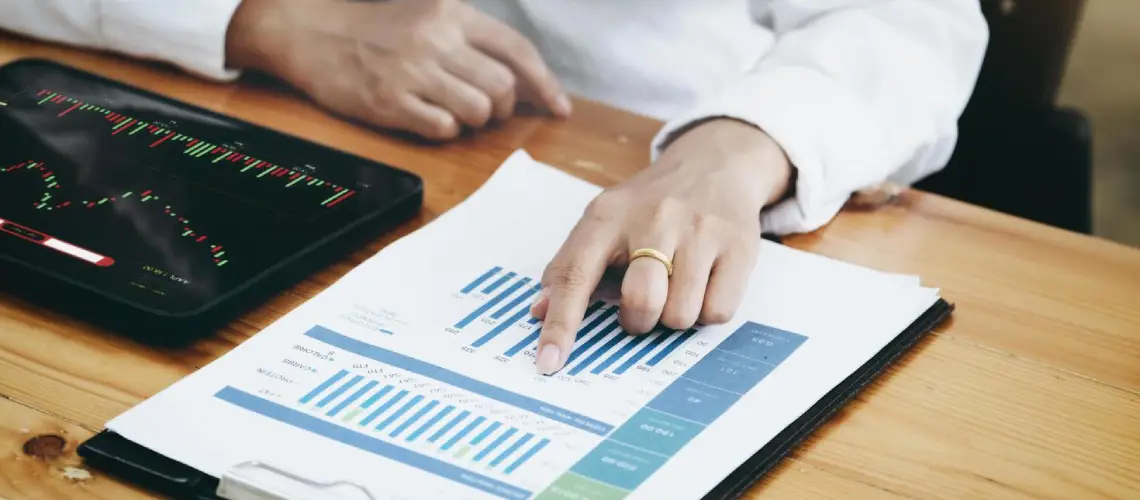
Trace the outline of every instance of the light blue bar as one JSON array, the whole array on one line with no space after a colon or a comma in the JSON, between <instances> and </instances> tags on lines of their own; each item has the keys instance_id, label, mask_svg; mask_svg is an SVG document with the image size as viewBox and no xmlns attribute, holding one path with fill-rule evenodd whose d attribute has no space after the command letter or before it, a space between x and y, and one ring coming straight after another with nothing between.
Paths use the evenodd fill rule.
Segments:
<instances>
[{"instance_id":1,"label":"light blue bar","mask_svg":"<svg viewBox=\"0 0 1140 500\"><path fill-rule=\"evenodd\" d=\"M601 436L607 435L613 426L584 415L480 381L445 368L354 339L339 334L321 326L315 326L306 332L306 336L323 342L337 348L454 386L489 398Z\"/></svg>"},{"instance_id":2,"label":"light blue bar","mask_svg":"<svg viewBox=\"0 0 1140 500\"><path fill-rule=\"evenodd\" d=\"M364 378L360 375L356 375L348 382L339 387L320 401L317 405L318 408L322 408L335 399L340 396L349 389L354 386Z\"/></svg>"},{"instance_id":3,"label":"light blue bar","mask_svg":"<svg viewBox=\"0 0 1140 500\"><path fill-rule=\"evenodd\" d=\"M530 282L531 278L523 278L513 284L503 292L483 304L470 314L455 325L455 328L460 329L464 328L511 295L519 289Z\"/></svg>"},{"instance_id":4,"label":"light blue bar","mask_svg":"<svg viewBox=\"0 0 1140 500\"><path fill-rule=\"evenodd\" d=\"M450 439L442 446L442 450L448 450L472 431L479 425L487 419L483 416L479 416L464 428L457 434Z\"/></svg>"},{"instance_id":5,"label":"light blue bar","mask_svg":"<svg viewBox=\"0 0 1140 500\"><path fill-rule=\"evenodd\" d=\"M390 416L374 428L377 430L382 430L392 423L425 398L421 395L415 395L410 401L406 403L399 409Z\"/></svg>"},{"instance_id":6,"label":"light blue bar","mask_svg":"<svg viewBox=\"0 0 1140 500\"><path fill-rule=\"evenodd\" d=\"M624 362L614 373L618 375L624 374L627 370L635 365L650 352L654 350L659 345L670 337L671 333L664 331L660 331L656 337L650 343L638 350L636 354Z\"/></svg>"},{"instance_id":7,"label":"light blue bar","mask_svg":"<svg viewBox=\"0 0 1140 500\"><path fill-rule=\"evenodd\" d=\"M507 357L512 357L522 350L535 343L540 336L541 332L541 327L536 329L529 335L504 353ZM605 303L600 301L596 301L587 308L583 316L583 319L587 318ZM539 320L535 318L529 321L532 324L536 324Z\"/></svg>"},{"instance_id":8,"label":"light blue bar","mask_svg":"<svg viewBox=\"0 0 1140 500\"><path fill-rule=\"evenodd\" d=\"M363 403L361 407L365 409L371 407L374 403L392 390L394 386L387 385L376 393Z\"/></svg>"},{"instance_id":9,"label":"light blue bar","mask_svg":"<svg viewBox=\"0 0 1140 500\"><path fill-rule=\"evenodd\" d=\"M503 443L516 433L518 430L512 427L497 438L490 444L478 453L473 459L476 463L480 461L496 449Z\"/></svg>"},{"instance_id":10,"label":"light blue bar","mask_svg":"<svg viewBox=\"0 0 1140 500\"><path fill-rule=\"evenodd\" d=\"M496 467L503 461L532 439L535 436L531 433L527 433L523 437L516 441L502 453L492 460L489 465L492 467Z\"/></svg>"},{"instance_id":11,"label":"light blue bar","mask_svg":"<svg viewBox=\"0 0 1140 500\"><path fill-rule=\"evenodd\" d=\"M614 354L598 365L590 372L593 374L599 374L611 366L617 361L625 356L634 348L649 337L649 335L635 335L633 338Z\"/></svg>"},{"instance_id":12,"label":"light blue bar","mask_svg":"<svg viewBox=\"0 0 1140 500\"><path fill-rule=\"evenodd\" d=\"M504 473L509 474L524 464L545 447L549 444L549 440L544 438L526 452L507 467L504 471Z\"/></svg>"},{"instance_id":13,"label":"light blue bar","mask_svg":"<svg viewBox=\"0 0 1140 500\"><path fill-rule=\"evenodd\" d=\"M618 344L622 342L627 336L624 331L619 329L616 333L613 334L613 338L606 342L603 346L596 350L572 369L568 374L572 376L576 375L593 363L612 349Z\"/></svg>"},{"instance_id":14,"label":"light blue bar","mask_svg":"<svg viewBox=\"0 0 1140 500\"><path fill-rule=\"evenodd\" d=\"M438 423L442 419L452 412L456 407L449 405L435 415L427 422L407 437L405 441L412 442L429 429Z\"/></svg>"},{"instance_id":15,"label":"light blue bar","mask_svg":"<svg viewBox=\"0 0 1140 500\"><path fill-rule=\"evenodd\" d=\"M647 363L648 366L654 366L661 361L670 355L673 351L696 333L697 329L690 329L676 338Z\"/></svg>"},{"instance_id":16,"label":"light blue bar","mask_svg":"<svg viewBox=\"0 0 1140 500\"><path fill-rule=\"evenodd\" d=\"M219 399L274 420L302 429L309 432L407 465L455 482L502 498L523 500L531 497L532 492L465 469L448 463L317 418L304 413L260 398L231 387L225 387L214 396Z\"/></svg>"},{"instance_id":17,"label":"light blue bar","mask_svg":"<svg viewBox=\"0 0 1140 500\"><path fill-rule=\"evenodd\" d=\"M438 405L438 401L432 400L410 418L404 422L389 434L389 437L395 438Z\"/></svg>"},{"instance_id":18,"label":"light blue bar","mask_svg":"<svg viewBox=\"0 0 1140 500\"><path fill-rule=\"evenodd\" d=\"M468 294L491 277L501 271L502 267L496 266L477 278L461 290L461 294Z\"/></svg>"},{"instance_id":19,"label":"light blue bar","mask_svg":"<svg viewBox=\"0 0 1140 500\"><path fill-rule=\"evenodd\" d=\"M512 316L506 320L501 322L487 333L475 341L472 345L474 347L480 347L493 339L507 329L519 322L530 313L529 308L523 308L520 309Z\"/></svg>"},{"instance_id":20,"label":"light blue bar","mask_svg":"<svg viewBox=\"0 0 1140 500\"><path fill-rule=\"evenodd\" d=\"M428 442L433 443L437 441L459 423L470 415L470 411L464 410L456 417L450 421L442 428L432 435L428 440Z\"/></svg>"},{"instance_id":21,"label":"light blue bar","mask_svg":"<svg viewBox=\"0 0 1140 500\"><path fill-rule=\"evenodd\" d=\"M349 405L361 397L379 383L375 381L369 381L365 386L358 390L351 396L340 403L327 413L326 415L331 417L336 415Z\"/></svg>"},{"instance_id":22,"label":"light blue bar","mask_svg":"<svg viewBox=\"0 0 1140 500\"><path fill-rule=\"evenodd\" d=\"M473 446L475 446L479 444L498 428L502 425L497 421L493 423L469 443Z\"/></svg>"},{"instance_id":23,"label":"light blue bar","mask_svg":"<svg viewBox=\"0 0 1140 500\"><path fill-rule=\"evenodd\" d=\"M536 285L518 296L514 299L491 315L491 319L498 319L508 312L513 310L529 298L535 294L541 289L541 285Z\"/></svg>"},{"instance_id":24,"label":"light blue bar","mask_svg":"<svg viewBox=\"0 0 1140 500\"><path fill-rule=\"evenodd\" d=\"M335 383L347 375L347 370L341 370L323 382L299 400L301 404L307 404L314 398Z\"/></svg>"},{"instance_id":25,"label":"light blue bar","mask_svg":"<svg viewBox=\"0 0 1140 500\"><path fill-rule=\"evenodd\" d=\"M494 291L498 288L517 275L515 272L508 272L508 273L494 282L489 285L480 292L484 294L495 292Z\"/></svg>"},{"instance_id":26,"label":"light blue bar","mask_svg":"<svg viewBox=\"0 0 1140 500\"><path fill-rule=\"evenodd\" d=\"M380 406L371 414L358 424L362 426L366 426L389 409L395 404L408 394L408 390L401 390L400 392Z\"/></svg>"}]
</instances>

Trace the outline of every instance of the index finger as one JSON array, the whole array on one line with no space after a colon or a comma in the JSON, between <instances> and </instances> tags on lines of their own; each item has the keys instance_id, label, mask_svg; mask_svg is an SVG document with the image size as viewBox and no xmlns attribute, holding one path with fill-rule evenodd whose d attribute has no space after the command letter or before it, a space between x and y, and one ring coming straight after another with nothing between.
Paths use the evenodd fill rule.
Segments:
<instances>
[{"instance_id":1,"label":"index finger","mask_svg":"<svg viewBox=\"0 0 1140 500\"><path fill-rule=\"evenodd\" d=\"M479 11L467 18L467 40L475 47L511 66L518 77L535 91L542 104L559 116L569 116L571 109L570 100L555 76L532 43L525 37L507 25L496 19Z\"/></svg>"},{"instance_id":2,"label":"index finger","mask_svg":"<svg viewBox=\"0 0 1140 500\"><path fill-rule=\"evenodd\" d=\"M584 317L590 298L610 263L616 239L604 229L579 226L570 236L546 269L542 279L542 287L548 303L542 308L544 312L538 345L536 367L540 374L551 375L562 368L571 352L576 337L576 333Z\"/></svg>"}]
</instances>

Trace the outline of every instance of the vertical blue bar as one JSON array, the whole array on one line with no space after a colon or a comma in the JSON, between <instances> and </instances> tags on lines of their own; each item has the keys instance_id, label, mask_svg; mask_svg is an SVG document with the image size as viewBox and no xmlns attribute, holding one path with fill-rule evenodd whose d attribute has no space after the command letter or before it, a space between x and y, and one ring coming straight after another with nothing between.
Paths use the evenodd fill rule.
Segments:
<instances>
[{"instance_id":1,"label":"vertical blue bar","mask_svg":"<svg viewBox=\"0 0 1140 500\"><path fill-rule=\"evenodd\" d=\"M470 415L470 411L464 410L456 417L450 421L442 428L432 435L428 440L428 442L434 443L453 428L460 422Z\"/></svg>"},{"instance_id":2,"label":"vertical blue bar","mask_svg":"<svg viewBox=\"0 0 1140 500\"><path fill-rule=\"evenodd\" d=\"M637 335L632 337L630 341L624 345L617 352L595 367L591 372L593 374L599 374L603 371L611 366L617 361L629 353L635 347L649 337L649 335Z\"/></svg>"},{"instance_id":3,"label":"vertical blue bar","mask_svg":"<svg viewBox=\"0 0 1140 500\"><path fill-rule=\"evenodd\" d=\"M482 305L465 318L455 325L455 328L460 329L464 328L476 319L481 316L494 307L500 302L523 286L530 282L530 278L523 278L516 282L505 291L501 293Z\"/></svg>"},{"instance_id":4,"label":"vertical blue bar","mask_svg":"<svg viewBox=\"0 0 1140 500\"><path fill-rule=\"evenodd\" d=\"M388 393L394 388L390 385L387 385L379 391L373 395L362 404L362 408L366 409L372 406L375 402Z\"/></svg>"},{"instance_id":5,"label":"vertical blue bar","mask_svg":"<svg viewBox=\"0 0 1140 500\"><path fill-rule=\"evenodd\" d=\"M603 346L596 350L583 360L570 371L569 375L576 375L596 361L602 356L624 340L627 336L623 330L619 329L613 334L613 338L606 342Z\"/></svg>"},{"instance_id":6,"label":"vertical blue bar","mask_svg":"<svg viewBox=\"0 0 1140 500\"><path fill-rule=\"evenodd\" d=\"M395 438L438 405L438 401L432 400L410 418L404 422L389 434L389 437ZM410 406L413 403L409 403Z\"/></svg>"},{"instance_id":7,"label":"vertical blue bar","mask_svg":"<svg viewBox=\"0 0 1140 500\"><path fill-rule=\"evenodd\" d=\"M647 345L641 349L633 356L621 365L619 367L614 373L620 375L624 373L630 368L637 364L637 362L653 350L664 341L669 338L672 334L665 330L661 330L655 338Z\"/></svg>"},{"instance_id":8,"label":"vertical blue bar","mask_svg":"<svg viewBox=\"0 0 1140 500\"><path fill-rule=\"evenodd\" d=\"M694 334L696 333L697 329L690 329L676 338L661 351L650 360L646 365L653 366L668 356L678 347Z\"/></svg>"},{"instance_id":9,"label":"vertical blue bar","mask_svg":"<svg viewBox=\"0 0 1140 500\"><path fill-rule=\"evenodd\" d=\"M520 342L505 352L504 354L509 357L513 357L519 352L537 341L540 336L541 331L541 327L534 330L534 331ZM603 305L604 303L600 301L596 301L587 308L583 316L583 319L587 318ZM539 320L536 318L530 321L531 324L536 324Z\"/></svg>"},{"instance_id":10,"label":"vertical blue bar","mask_svg":"<svg viewBox=\"0 0 1140 500\"><path fill-rule=\"evenodd\" d=\"M508 272L507 274L497 280L486 287L480 292L485 294L494 292L496 289L504 284L508 281L516 276L516 272Z\"/></svg>"},{"instance_id":11,"label":"vertical blue bar","mask_svg":"<svg viewBox=\"0 0 1140 500\"><path fill-rule=\"evenodd\" d=\"M520 321L531 312L526 308L521 308L513 316L506 320L501 322L486 334L475 341L472 345L474 347L480 347L490 341L507 329Z\"/></svg>"},{"instance_id":12,"label":"vertical blue bar","mask_svg":"<svg viewBox=\"0 0 1140 500\"><path fill-rule=\"evenodd\" d=\"M513 427L497 438L475 456L473 460L479 462L518 431Z\"/></svg>"},{"instance_id":13,"label":"vertical blue bar","mask_svg":"<svg viewBox=\"0 0 1140 500\"><path fill-rule=\"evenodd\" d=\"M454 406L449 405L431 418L430 420L420 427L406 438L406 441L411 442L413 441L436 424L447 415L454 410Z\"/></svg>"},{"instance_id":14,"label":"vertical blue bar","mask_svg":"<svg viewBox=\"0 0 1140 500\"><path fill-rule=\"evenodd\" d=\"M480 424L486 420L484 416L479 416L444 444L441 449L444 450L448 450L467 435Z\"/></svg>"},{"instance_id":15,"label":"vertical blue bar","mask_svg":"<svg viewBox=\"0 0 1140 500\"><path fill-rule=\"evenodd\" d=\"M422 395L416 395L408 402L390 416L374 428L377 430L382 430L392 423L417 404L423 399L424 399Z\"/></svg>"},{"instance_id":16,"label":"vertical blue bar","mask_svg":"<svg viewBox=\"0 0 1140 500\"><path fill-rule=\"evenodd\" d=\"M309 403L310 401L329 387L347 375L347 370L341 370L323 382L303 397L300 399L300 403L305 404Z\"/></svg>"},{"instance_id":17,"label":"vertical blue bar","mask_svg":"<svg viewBox=\"0 0 1140 500\"><path fill-rule=\"evenodd\" d=\"M489 465L492 467L496 467L504 460L514 453L535 436L531 433L527 433L523 437L516 441L502 453L492 460Z\"/></svg>"},{"instance_id":18,"label":"vertical blue bar","mask_svg":"<svg viewBox=\"0 0 1140 500\"><path fill-rule=\"evenodd\" d=\"M541 286L537 284L521 294L491 315L491 319L498 319L508 312L516 308L517 307L540 290Z\"/></svg>"},{"instance_id":19,"label":"vertical blue bar","mask_svg":"<svg viewBox=\"0 0 1140 500\"><path fill-rule=\"evenodd\" d=\"M531 448L507 467L504 471L506 474L510 474L519 467L526 463L530 459L540 451L547 445L549 444L549 440L544 438L541 441Z\"/></svg>"},{"instance_id":20,"label":"vertical blue bar","mask_svg":"<svg viewBox=\"0 0 1140 500\"><path fill-rule=\"evenodd\" d=\"M585 342L578 348L573 351L567 360L566 365L567 367L580 356L603 338L619 327L619 322L615 320L610 323Z\"/></svg>"},{"instance_id":21,"label":"vertical blue bar","mask_svg":"<svg viewBox=\"0 0 1140 500\"><path fill-rule=\"evenodd\" d=\"M481 433L477 437L472 440L470 444L474 446L479 444L498 428L502 425L498 421L494 422Z\"/></svg>"},{"instance_id":22,"label":"vertical blue bar","mask_svg":"<svg viewBox=\"0 0 1140 500\"><path fill-rule=\"evenodd\" d=\"M351 396L342 401L326 414L328 416L334 416L340 412L346 407L361 397L379 383L375 381L369 381L365 386L358 390Z\"/></svg>"},{"instance_id":23,"label":"vertical blue bar","mask_svg":"<svg viewBox=\"0 0 1140 500\"><path fill-rule=\"evenodd\" d=\"M379 407L367 417L358 424L364 426L370 424L375 419L385 412L408 394L408 390L402 390Z\"/></svg>"},{"instance_id":24,"label":"vertical blue bar","mask_svg":"<svg viewBox=\"0 0 1140 500\"><path fill-rule=\"evenodd\" d=\"M461 294L468 294L492 276L498 273L503 268L496 266L489 270L469 284L461 290Z\"/></svg>"},{"instance_id":25,"label":"vertical blue bar","mask_svg":"<svg viewBox=\"0 0 1140 500\"><path fill-rule=\"evenodd\" d=\"M350 388L364 378L360 375L356 375L348 382L342 385L335 390L320 401L317 405L319 409L324 407L333 400L340 396Z\"/></svg>"}]
</instances>

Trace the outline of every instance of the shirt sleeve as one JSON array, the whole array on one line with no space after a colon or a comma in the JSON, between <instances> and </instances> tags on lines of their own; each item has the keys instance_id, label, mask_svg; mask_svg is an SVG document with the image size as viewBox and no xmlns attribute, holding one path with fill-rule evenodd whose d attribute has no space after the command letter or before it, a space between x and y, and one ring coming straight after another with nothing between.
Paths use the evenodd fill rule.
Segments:
<instances>
[{"instance_id":1,"label":"shirt sleeve","mask_svg":"<svg viewBox=\"0 0 1140 500\"><path fill-rule=\"evenodd\" d=\"M653 141L653 157L677 132L698 121L718 117L736 118L761 128L780 144L796 169L795 196L766 209L762 215L764 230L782 234L812 231L830 222L853 192L888 180L907 185L946 166L957 140L957 121L973 91L988 42L988 28L977 0L774 0L764 3L757 19L771 26L777 39L770 52L742 77L724 86L716 95L668 121Z\"/></svg>"},{"instance_id":2,"label":"shirt sleeve","mask_svg":"<svg viewBox=\"0 0 1140 500\"><path fill-rule=\"evenodd\" d=\"M197 76L218 80L232 80L238 76L238 72L225 66L226 35L230 21L241 0L0 0L0 29L49 41L119 53L138 58L167 62Z\"/></svg>"}]
</instances>

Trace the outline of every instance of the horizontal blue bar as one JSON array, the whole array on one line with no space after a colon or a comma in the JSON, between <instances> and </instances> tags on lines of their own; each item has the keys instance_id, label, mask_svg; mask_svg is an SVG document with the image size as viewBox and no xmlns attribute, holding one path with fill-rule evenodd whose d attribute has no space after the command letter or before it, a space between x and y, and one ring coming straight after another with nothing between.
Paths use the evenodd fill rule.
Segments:
<instances>
[{"instance_id":1,"label":"horizontal blue bar","mask_svg":"<svg viewBox=\"0 0 1140 500\"><path fill-rule=\"evenodd\" d=\"M474 347L480 347L490 341L507 329L516 324L529 314L529 308L521 308L512 316L506 320L501 322L489 331L489 332L478 339L471 345Z\"/></svg>"},{"instance_id":2,"label":"horizontal blue bar","mask_svg":"<svg viewBox=\"0 0 1140 500\"><path fill-rule=\"evenodd\" d=\"M471 323L486 313L515 292L520 288L530 282L531 278L523 278L513 284L504 291L494 297L483 304L470 314L454 325L455 328L460 329L467 327Z\"/></svg>"},{"instance_id":3,"label":"horizontal blue bar","mask_svg":"<svg viewBox=\"0 0 1140 500\"><path fill-rule=\"evenodd\" d=\"M407 465L472 488L506 499L528 499L532 492L459 467L448 463L340 426L247 393L232 387L225 387L214 396L247 410L324 437Z\"/></svg>"},{"instance_id":4,"label":"horizontal blue bar","mask_svg":"<svg viewBox=\"0 0 1140 500\"><path fill-rule=\"evenodd\" d=\"M300 399L300 403L305 404L309 403L315 397L326 390L332 385L347 375L347 371L342 369L328 379L323 382L303 397Z\"/></svg>"},{"instance_id":5,"label":"horizontal blue bar","mask_svg":"<svg viewBox=\"0 0 1140 500\"><path fill-rule=\"evenodd\" d=\"M394 386L387 385L381 389L381 390L374 394L370 397L363 403L361 407L365 409L371 407L374 403L392 390Z\"/></svg>"},{"instance_id":6,"label":"horizontal blue bar","mask_svg":"<svg viewBox=\"0 0 1140 500\"><path fill-rule=\"evenodd\" d=\"M634 348L649 337L649 335L635 335L615 353L594 368L591 372L593 374L599 374L611 366L617 361L627 355Z\"/></svg>"},{"instance_id":7,"label":"horizontal blue bar","mask_svg":"<svg viewBox=\"0 0 1140 500\"><path fill-rule=\"evenodd\" d=\"M470 411L464 410L456 417L450 421L442 428L432 435L428 440L428 442L434 443L460 422L470 415Z\"/></svg>"},{"instance_id":8,"label":"horizontal blue bar","mask_svg":"<svg viewBox=\"0 0 1140 500\"><path fill-rule=\"evenodd\" d=\"M613 334L613 338L606 342L604 345L597 349L584 359L568 372L568 375L575 376L588 367L624 340L628 336L624 331L620 330Z\"/></svg>"},{"instance_id":9,"label":"horizontal blue bar","mask_svg":"<svg viewBox=\"0 0 1140 500\"><path fill-rule=\"evenodd\" d=\"M318 402L317 407L322 408L326 406L349 389L354 386L364 378L360 375L356 375L348 382L339 387L320 401Z\"/></svg>"},{"instance_id":10,"label":"horizontal blue bar","mask_svg":"<svg viewBox=\"0 0 1140 500\"><path fill-rule=\"evenodd\" d=\"M695 329L690 329L678 336L648 362L647 365L654 366L667 357L678 347L695 334L697 330Z\"/></svg>"},{"instance_id":11,"label":"horizontal blue bar","mask_svg":"<svg viewBox=\"0 0 1140 500\"><path fill-rule=\"evenodd\" d=\"M492 424L482 432L475 438L469 443L472 445L477 445L479 444L498 428L502 425L498 422L492 422Z\"/></svg>"},{"instance_id":12,"label":"horizontal blue bar","mask_svg":"<svg viewBox=\"0 0 1140 500\"><path fill-rule=\"evenodd\" d=\"M510 464L504 471L508 475L525 463L545 447L549 444L549 440L544 438L520 457Z\"/></svg>"},{"instance_id":13,"label":"horizontal blue bar","mask_svg":"<svg viewBox=\"0 0 1140 500\"><path fill-rule=\"evenodd\" d=\"M627 370L635 365L649 353L653 351L659 345L670 337L670 333L666 331L661 331L651 342L636 352L633 356L629 358L613 372L618 375L624 374Z\"/></svg>"},{"instance_id":14,"label":"horizontal blue bar","mask_svg":"<svg viewBox=\"0 0 1140 500\"><path fill-rule=\"evenodd\" d=\"M363 426L367 425L384 413L409 393L407 390L402 390L379 407L376 410L363 420L359 422L359 425Z\"/></svg>"},{"instance_id":15,"label":"horizontal blue bar","mask_svg":"<svg viewBox=\"0 0 1140 500\"><path fill-rule=\"evenodd\" d=\"M477 278L461 290L461 294L468 294L495 274L503 269L500 267L496 266Z\"/></svg>"},{"instance_id":16,"label":"horizontal blue bar","mask_svg":"<svg viewBox=\"0 0 1140 500\"><path fill-rule=\"evenodd\" d=\"M386 364L449 384L458 388L470 391L495 400L598 435L604 436L612 430L613 426L581 414L480 381L445 368L348 337L321 326L315 326L306 332L306 336L326 343L330 345Z\"/></svg>"},{"instance_id":17,"label":"horizontal blue bar","mask_svg":"<svg viewBox=\"0 0 1140 500\"><path fill-rule=\"evenodd\" d=\"M517 432L517 429L512 427L503 434L501 435L477 454L473 459L475 462L479 462L489 454L491 453Z\"/></svg>"},{"instance_id":18,"label":"horizontal blue bar","mask_svg":"<svg viewBox=\"0 0 1140 500\"><path fill-rule=\"evenodd\" d=\"M479 416L465 427L461 431L446 442L441 449L447 451L481 424L486 418L482 416Z\"/></svg>"},{"instance_id":19,"label":"horizontal blue bar","mask_svg":"<svg viewBox=\"0 0 1140 500\"><path fill-rule=\"evenodd\" d=\"M359 389L351 396L345 399L328 412L326 416L334 416L341 412L346 407L357 400L379 383L375 381L369 381L366 385Z\"/></svg>"},{"instance_id":20,"label":"horizontal blue bar","mask_svg":"<svg viewBox=\"0 0 1140 500\"><path fill-rule=\"evenodd\" d=\"M490 467L496 467L511 455L533 438L534 434L530 433L526 433L523 437L517 440L503 452L490 462Z\"/></svg>"},{"instance_id":21,"label":"horizontal blue bar","mask_svg":"<svg viewBox=\"0 0 1140 500\"><path fill-rule=\"evenodd\" d=\"M616 329L618 329L620 325L618 321L614 321L608 324L580 346L572 351L566 362L566 366L568 366L584 353L590 349L595 344L607 336Z\"/></svg>"},{"instance_id":22,"label":"horizontal blue bar","mask_svg":"<svg viewBox=\"0 0 1140 500\"><path fill-rule=\"evenodd\" d=\"M425 398L421 395L415 395L411 400L406 403L390 416L375 427L376 430L382 430L389 426L422 400Z\"/></svg>"},{"instance_id":23,"label":"horizontal blue bar","mask_svg":"<svg viewBox=\"0 0 1140 500\"><path fill-rule=\"evenodd\" d=\"M424 416L438 405L438 401L433 400L426 405L411 417L404 422L389 434L390 437L395 438L401 434L408 428Z\"/></svg>"},{"instance_id":24,"label":"horizontal blue bar","mask_svg":"<svg viewBox=\"0 0 1140 500\"><path fill-rule=\"evenodd\" d=\"M508 281L516 276L516 272L508 272L507 274L492 283L482 290L481 293L487 294L492 292L504 284Z\"/></svg>"},{"instance_id":25,"label":"horizontal blue bar","mask_svg":"<svg viewBox=\"0 0 1140 500\"><path fill-rule=\"evenodd\" d=\"M508 312L519 306L525 301L539 291L541 286L537 285L532 287L512 300L507 304L492 314L490 319L498 319Z\"/></svg>"},{"instance_id":26,"label":"horizontal blue bar","mask_svg":"<svg viewBox=\"0 0 1140 500\"><path fill-rule=\"evenodd\" d=\"M455 408L453 405L448 405L406 438L409 442L413 441L429 429L438 423L442 419L452 412Z\"/></svg>"}]
</instances>

